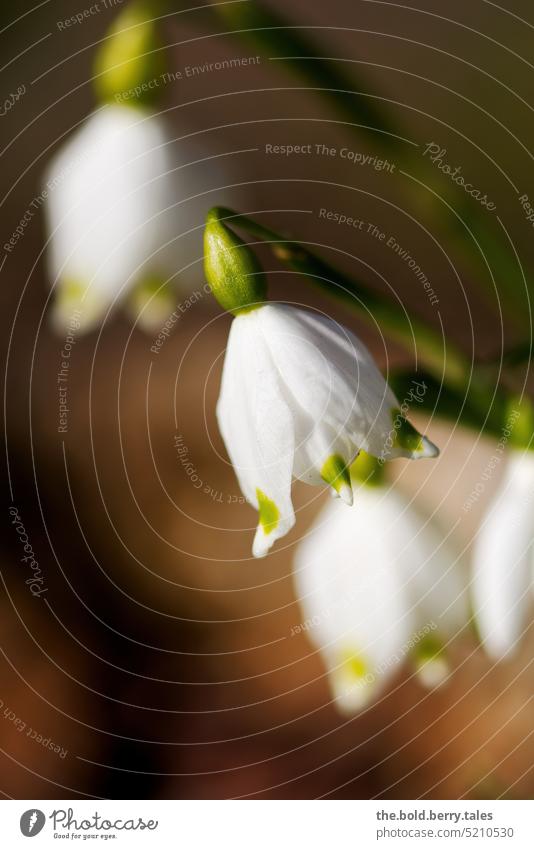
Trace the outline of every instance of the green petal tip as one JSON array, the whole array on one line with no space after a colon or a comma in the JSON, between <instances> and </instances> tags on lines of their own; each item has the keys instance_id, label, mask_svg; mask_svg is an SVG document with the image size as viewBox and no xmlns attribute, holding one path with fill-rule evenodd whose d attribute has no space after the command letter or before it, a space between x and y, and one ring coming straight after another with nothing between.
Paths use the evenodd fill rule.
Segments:
<instances>
[{"instance_id":1,"label":"green petal tip","mask_svg":"<svg viewBox=\"0 0 534 849\"><path fill-rule=\"evenodd\" d=\"M350 472L349 468L342 457L338 454L333 454L324 463L321 470L321 477L335 492L344 502L350 506L353 504L353 496L351 482Z\"/></svg>"}]
</instances>

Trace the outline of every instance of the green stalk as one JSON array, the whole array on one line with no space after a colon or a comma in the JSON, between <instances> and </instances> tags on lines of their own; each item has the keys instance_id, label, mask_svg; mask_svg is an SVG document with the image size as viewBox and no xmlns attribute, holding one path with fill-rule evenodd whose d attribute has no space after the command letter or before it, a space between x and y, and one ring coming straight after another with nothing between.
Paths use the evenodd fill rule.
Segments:
<instances>
[{"instance_id":1,"label":"green stalk","mask_svg":"<svg viewBox=\"0 0 534 849\"><path fill-rule=\"evenodd\" d=\"M531 401L523 394L518 394L505 388L497 382L495 374L491 377L476 370L472 372L469 385L462 394L449 385L438 382L432 374L423 370L397 370L388 377L388 381L398 397L404 397L415 380L425 384L425 393L418 396L418 407L431 415L437 415L452 422L457 423L494 438L504 447L509 446L519 450L534 450L534 408Z\"/></svg>"},{"instance_id":2,"label":"green stalk","mask_svg":"<svg viewBox=\"0 0 534 849\"><path fill-rule=\"evenodd\" d=\"M241 229L266 243L276 258L293 270L308 277L314 284L330 296L339 299L354 308L359 308L359 312L372 326L376 323L392 338L401 344L413 355L414 349L432 375L439 381L443 380L460 392L467 384L470 367L466 359L460 351L449 344L444 349L444 339L420 319L407 316L398 306L380 294L372 291L364 282L357 280L332 266L303 245L286 238L248 216L239 214L225 208L217 208L208 213Z\"/></svg>"},{"instance_id":3,"label":"green stalk","mask_svg":"<svg viewBox=\"0 0 534 849\"><path fill-rule=\"evenodd\" d=\"M334 268L302 244L286 238L249 217L225 208L215 207L208 214L208 223L221 222L229 232L229 225L236 227L266 244L277 259L299 274L303 274L330 296L341 299L372 325L378 324L388 336L401 343L412 357L415 345L421 365L415 370L397 370L387 378L399 398L403 398L415 381L425 384L425 392L418 396L418 407L429 412L501 439L512 411L521 410L521 415L514 419L513 430L515 447L531 448L534 415L532 406L526 398L519 399L516 391L505 387L499 379L499 364L475 367L461 351L449 345L444 350L442 337L417 318L408 318L399 306L382 295L370 290L366 284Z\"/></svg>"}]
</instances>

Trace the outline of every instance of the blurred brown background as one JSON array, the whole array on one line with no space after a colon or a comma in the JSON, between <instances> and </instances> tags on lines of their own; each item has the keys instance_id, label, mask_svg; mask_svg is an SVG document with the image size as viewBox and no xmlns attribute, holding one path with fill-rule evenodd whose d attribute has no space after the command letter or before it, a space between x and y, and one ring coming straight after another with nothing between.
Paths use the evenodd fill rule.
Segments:
<instances>
[{"instance_id":1,"label":"blurred brown background","mask_svg":"<svg viewBox=\"0 0 534 849\"><path fill-rule=\"evenodd\" d=\"M304 635L289 635L301 618L291 583L291 553L326 496L318 490L295 486L298 525L264 562L250 559L254 511L231 500L240 493L217 430L214 411L229 322L208 296L188 308L157 356L149 350L154 341L118 314L98 332L76 340L68 391L68 434L58 434L57 377L62 341L50 328L45 308L49 292L42 252L46 234L39 214L2 265L2 345L5 356L6 494L2 560L0 731L1 790L7 797L218 798L397 797L518 797L532 794L532 678L528 640L515 661L494 669L467 633L457 643L453 683L430 695L400 673L380 702L351 721L338 715L331 704L324 667ZM266 224L316 245L332 261L378 288L390 288L408 310L443 326L443 337L482 357L521 337L521 328L499 316L507 291L494 292L484 260L472 246L469 266L448 255L447 231L429 233L402 177L323 157L293 158L265 156L264 144L323 144L375 153L372 139L351 135L316 93L302 91L302 83L265 55L258 65L202 74L166 86L161 105L185 162L219 154L212 164L190 166L187 179L203 197L187 203L194 228L214 201L259 215ZM410 140L436 141L493 197L520 256L527 257L532 236L506 176L523 192L534 192L528 147L532 134L531 28L519 19L533 17L527 0L507 4L508 14L489 2L427 2L422 10L387 3L334 0L327 7L294 0L289 13L328 56L355 60L370 92L381 92ZM0 121L3 160L0 176L2 244L7 240L41 187L42 170L67 133L94 107L90 81L94 50L116 12L108 8L63 32L56 23L86 6L54 0L35 8L23 2L0 11L3 42L2 101L23 84L27 92ZM428 432L443 450L438 463L398 466L399 486L421 495L446 524L454 522L494 447L434 420ZM163 21L171 70L254 52L187 13ZM405 356L375 328L359 321L261 253L272 274L272 296L325 309L361 333L385 368ZM364 234L318 219L321 206L364 218L391 234L426 268L441 302L435 311L404 263ZM15 503L46 579L47 595L33 599L25 585L20 546L6 510ZM194 488L175 451L175 436L181 433L202 488ZM203 286L199 241L192 239L184 250L184 263L197 260L197 289ZM459 526L459 540L466 546L485 501Z\"/></svg>"}]
</instances>

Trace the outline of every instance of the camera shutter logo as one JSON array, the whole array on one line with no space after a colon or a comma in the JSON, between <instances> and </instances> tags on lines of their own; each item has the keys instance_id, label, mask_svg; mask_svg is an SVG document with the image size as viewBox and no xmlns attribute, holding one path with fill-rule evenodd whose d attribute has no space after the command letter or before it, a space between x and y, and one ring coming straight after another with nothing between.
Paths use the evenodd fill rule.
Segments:
<instances>
[{"instance_id":1,"label":"camera shutter logo","mask_svg":"<svg viewBox=\"0 0 534 849\"><path fill-rule=\"evenodd\" d=\"M46 820L45 814L40 809L30 809L23 813L20 819L20 829L23 835L27 837L33 837L40 833L45 824Z\"/></svg>"}]
</instances>

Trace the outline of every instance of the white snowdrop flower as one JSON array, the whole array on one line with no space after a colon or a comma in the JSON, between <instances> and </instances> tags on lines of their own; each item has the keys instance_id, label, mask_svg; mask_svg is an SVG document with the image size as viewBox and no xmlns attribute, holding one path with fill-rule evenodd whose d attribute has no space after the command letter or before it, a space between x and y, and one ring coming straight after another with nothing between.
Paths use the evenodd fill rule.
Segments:
<instances>
[{"instance_id":1,"label":"white snowdrop flower","mask_svg":"<svg viewBox=\"0 0 534 849\"><path fill-rule=\"evenodd\" d=\"M526 626L531 602L530 591L534 533L534 454L529 451L523 453L514 450L510 453L500 487L487 512L476 538L473 554L473 604L479 633L485 649L492 658L499 659L515 649Z\"/></svg>"},{"instance_id":2,"label":"white snowdrop flower","mask_svg":"<svg viewBox=\"0 0 534 849\"><path fill-rule=\"evenodd\" d=\"M179 266L174 262L172 242L179 232L176 219L173 168L165 126L158 117L138 108L109 105L91 115L53 158L45 178L47 223L50 236L48 256L50 274L56 289L53 319L61 330L76 316L83 331L98 323L115 302L125 302L130 309L139 312L139 321L148 326L157 326L172 310L174 299L170 286L164 284Z\"/></svg>"},{"instance_id":3,"label":"white snowdrop flower","mask_svg":"<svg viewBox=\"0 0 534 849\"><path fill-rule=\"evenodd\" d=\"M364 345L354 334L328 318L289 305L268 303L237 316L233 321L228 342L217 414L220 428L244 495L260 511L260 521L254 543L254 555L263 556L276 539L286 534L295 521L291 500L291 479L295 478L316 485L327 482L348 505L352 504L352 489L348 468L361 448L375 456L383 456L385 443L393 432L395 439L387 457L433 457L438 452L429 441L415 432L404 419L402 429L394 430L395 419L399 416L399 405Z\"/></svg>"},{"instance_id":4,"label":"white snowdrop flower","mask_svg":"<svg viewBox=\"0 0 534 849\"><path fill-rule=\"evenodd\" d=\"M419 434L400 413L399 404L364 345L353 333L329 318L284 304L265 302L265 281L254 255L220 220L217 209L209 213L205 236L205 266L208 280L221 305L235 314L229 336L217 413L220 430L245 498L259 511L259 521L253 546L253 555L263 557L277 539L288 533L295 520L291 497L291 484L293 477L311 484L328 483L347 504L353 504L349 467L361 449L377 457L435 457L439 450L427 439Z\"/></svg>"},{"instance_id":5,"label":"white snowdrop flower","mask_svg":"<svg viewBox=\"0 0 534 849\"><path fill-rule=\"evenodd\" d=\"M444 644L466 625L468 619L467 588L458 562L436 527L423 520L401 493L388 487L372 485L358 488L356 505L350 510L340 510L330 501L320 513L309 535L298 546L294 564L294 578L303 616L303 628L320 651L328 671L333 697L340 710L352 712L367 704L379 695L406 660L412 660L421 683L430 688L440 684L449 673Z\"/></svg>"},{"instance_id":6,"label":"white snowdrop flower","mask_svg":"<svg viewBox=\"0 0 534 849\"><path fill-rule=\"evenodd\" d=\"M392 522L397 515L396 525L392 525L392 534L388 531L394 562L402 577L406 600L416 611L417 629L410 642L410 658L421 683L429 689L442 683L451 674L445 643L469 629L469 598L467 572L464 560L456 551L450 539L445 539L442 530L435 521L422 515L396 491L388 490L382 510L386 507L389 513L389 519L384 509L384 520Z\"/></svg>"}]
</instances>

